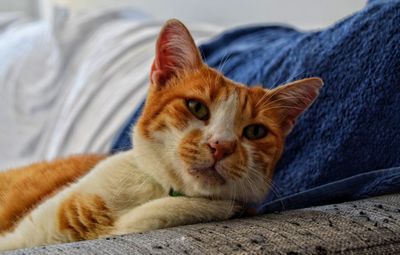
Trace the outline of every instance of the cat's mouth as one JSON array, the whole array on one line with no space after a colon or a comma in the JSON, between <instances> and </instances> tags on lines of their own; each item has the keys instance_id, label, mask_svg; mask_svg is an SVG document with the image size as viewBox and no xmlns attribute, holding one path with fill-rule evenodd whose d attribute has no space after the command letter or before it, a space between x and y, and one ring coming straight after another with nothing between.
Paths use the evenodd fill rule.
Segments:
<instances>
[{"instance_id":1,"label":"cat's mouth","mask_svg":"<svg viewBox=\"0 0 400 255\"><path fill-rule=\"evenodd\" d=\"M214 166L210 166L212 167L200 168L193 168L189 169L189 173L196 178L210 185L222 185L226 183L226 181L222 175L218 173Z\"/></svg>"}]
</instances>

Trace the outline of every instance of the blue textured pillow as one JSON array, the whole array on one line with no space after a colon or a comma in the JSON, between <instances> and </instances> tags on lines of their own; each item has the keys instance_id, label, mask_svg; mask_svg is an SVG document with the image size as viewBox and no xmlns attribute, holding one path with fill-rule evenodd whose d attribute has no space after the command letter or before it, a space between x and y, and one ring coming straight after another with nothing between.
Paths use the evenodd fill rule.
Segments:
<instances>
[{"instance_id":1,"label":"blue textured pillow","mask_svg":"<svg viewBox=\"0 0 400 255\"><path fill-rule=\"evenodd\" d=\"M400 1L372 1L363 10L325 30L312 32L300 32L287 27L269 26L247 27L226 32L207 44L200 46L208 65L221 69L229 78L247 84L261 84L267 87L274 87L285 82L310 76L321 76L326 83L317 101L301 118L288 139L284 155L278 164L271 193L259 207L260 211L267 211L296 208L360 198L400 191ZM116 140L113 151L129 146L129 128L138 116L137 111Z\"/></svg>"}]
</instances>

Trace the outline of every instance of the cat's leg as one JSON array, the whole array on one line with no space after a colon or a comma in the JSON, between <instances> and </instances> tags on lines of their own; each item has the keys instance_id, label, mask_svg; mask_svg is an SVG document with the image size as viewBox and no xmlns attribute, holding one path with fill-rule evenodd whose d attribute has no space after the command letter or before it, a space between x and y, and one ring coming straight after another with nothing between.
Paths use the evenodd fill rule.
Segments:
<instances>
[{"instance_id":1,"label":"cat's leg","mask_svg":"<svg viewBox=\"0 0 400 255\"><path fill-rule=\"evenodd\" d=\"M0 251L11 250L17 249L23 247L24 241L22 237L23 236L17 235L14 233L7 233L7 234L0 236Z\"/></svg>"},{"instance_id":2,"label":"cat's leg","mask_svg":"<svg viewBox=\"0 0 400 255\"><path fill-rule=\"evenodd\" d=\"M84 193L69 193L63 198L55 198L40 206L21 221L13 231L0 237L0 250L6 250L30 247L34 246L75 241L93 239L111 232L114 221L113 212L99 195Z\"/></svg>"},{"instance_id":3,"label":"cat's leg","mask_svg":"<svg viewBox=\"0 0 400 255\"><path fill-rule=\"evenodd\" d=\"M49 243L55 243L57 224L56 214L57 204L53 199L50 199L27 215L22 219L12 231L6 233L0 237L0 251L5 250L17 249L24 248L37 245Z\"/></svg>"},{"instance_id":4,"label":"cat's leg","mask_svg":"<svg viewBox=\"0 0 400 255\"><path fill-rule=\"evenodd\" d=\"M128 153L120 153L101 163L88 174L75 183L45 201L28 214L20 221L12 232L0 238L0 250L12 249L91 239L111 233L114 221L122 211L132 207L136 204L141 204L153 198L162 195L162 188L151 182L145 182L150 179L135 171L135 167L130 160L132 156Z\"/></svg>"},{"instance_id":5,"label":"cat's leg","mask_svg":"<svg viewBox=\"0 0 400 255\"><path fill-rule=\"evenodd\" d=\"M176 197L166 197L151 201L133 209L122 216L116 221L113 234L123 234L136 232L140 232L182 225L213 221L229 219L242 209L237 203L225 200L212 200L204 198Z\"/></svg>"}]
</instances>

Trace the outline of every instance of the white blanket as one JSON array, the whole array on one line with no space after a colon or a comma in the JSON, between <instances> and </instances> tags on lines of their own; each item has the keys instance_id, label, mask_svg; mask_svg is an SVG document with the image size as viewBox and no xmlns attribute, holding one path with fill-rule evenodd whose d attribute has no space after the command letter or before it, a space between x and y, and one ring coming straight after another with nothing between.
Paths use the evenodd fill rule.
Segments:
<instances>
[{"instance_id":1,"label":"white blanket","mask_svg":"<svg viewBox=\"0 0 400 255\"><path fill-rule=\"evenodd\" d=\"M153 58L155 39L162 23L154 22L135 11L123 10L109 10L78 18L68 18L68 12L60 11L54 25L43 21L37 22L23 22L18 18L10 16L0 16L0 170L37 161L78 153L105 153L109 151L112 140L123 124L145 97L151 63ZM201 40L208 38L221 30L217 27L197 24L189 26L196 39Z\"/></svg>"}]
</instances>

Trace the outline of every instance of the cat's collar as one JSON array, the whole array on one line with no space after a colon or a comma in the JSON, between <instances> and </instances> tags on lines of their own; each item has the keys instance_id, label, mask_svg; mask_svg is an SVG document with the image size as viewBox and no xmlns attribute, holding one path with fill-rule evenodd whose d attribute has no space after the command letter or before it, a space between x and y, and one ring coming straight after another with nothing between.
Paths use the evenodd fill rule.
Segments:
<instances>
[{"instance_id":1,"label":"cat's collar","mask_svg":"<svg viewBox=\"0 0 400 255\"><path fill-rule=\"evenodd\" d=\"M174 197L185 196L185 194L181 192L177 191L172 188L170 188L169 195L170 196Z\"/></svg>"}]
</instances>

